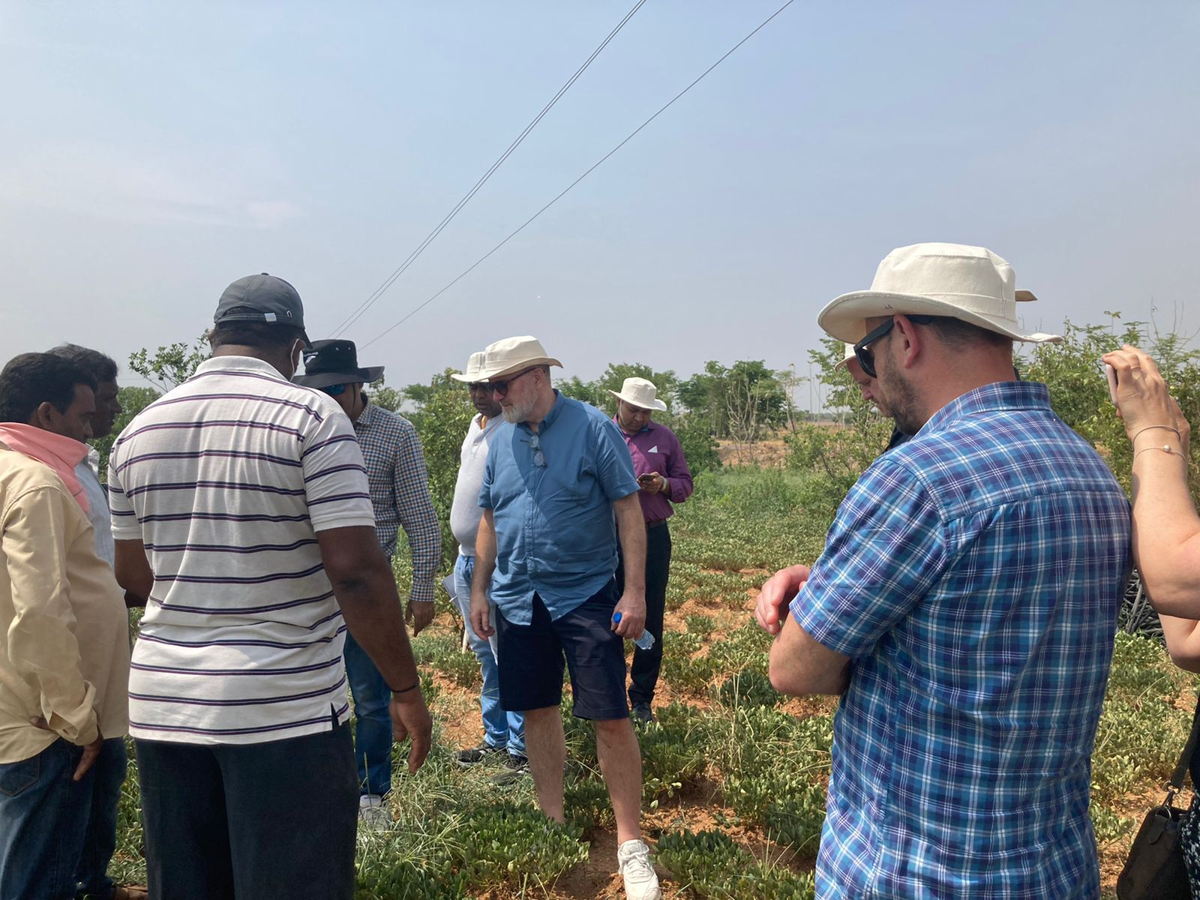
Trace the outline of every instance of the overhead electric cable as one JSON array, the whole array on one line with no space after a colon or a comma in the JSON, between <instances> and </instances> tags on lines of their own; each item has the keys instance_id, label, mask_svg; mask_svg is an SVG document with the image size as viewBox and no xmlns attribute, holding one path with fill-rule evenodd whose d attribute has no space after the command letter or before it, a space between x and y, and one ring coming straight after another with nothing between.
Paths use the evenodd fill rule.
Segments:
<instances>
[{"instance_id":1,"label":"overhead electric cable","mask_svg":"<svg viewBox=\"0 0 1200 900\"><path fill-rule=\"evenodd\" d=\"M738 42L609 151L552 199L461 273L395 323L364 344L363 348L369 347L403 324L451 288L504 246L550 208L683 96L751 38L796 1L788 0L784 4Z\"/></svg>"},{"instance_id":2,"label":"overhead electric cable","mask_svg":"<svg viewBox=\"0 0 1200 900\"><path fill-rule=\"evenodd\" d=\"M334 336L339 336L362 316L416 260L449 224L548 113L627 23L648 0L638 0L575 72L558 90L550 100L441 221L375 291L335 329Z\"/></svg>"}]
</instances>

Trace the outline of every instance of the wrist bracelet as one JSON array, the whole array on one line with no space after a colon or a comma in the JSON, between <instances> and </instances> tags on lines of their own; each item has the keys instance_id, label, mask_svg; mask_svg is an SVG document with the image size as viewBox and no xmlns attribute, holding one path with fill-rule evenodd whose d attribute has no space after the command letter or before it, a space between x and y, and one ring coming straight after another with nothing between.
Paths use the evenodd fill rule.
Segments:
<instances>
[{"instance_id":1,"label":"wrist bracelet","mask_svg":"<svg viewBox=\"0 0 1200 900\"><path fill-rule=\"evenodd\" d=\"M1136 432L1131 439L1131 443L1141 434L1148 430L1159 429L1171 431L1182 441L1182 436L1179 430L1173 426L1167 425L1156 424L1143 427Z\"/></svg>"},{"instance_id":2,"label":"wrist bracelet","mask_svg":"<svg viewBox=\"0 0 1200 900\"><path fill-rule=\"evenodd\" d=\"M1177 456L1183 459L1183 454L1179 451L1167 444L1161 445L1157 445L1143 448L1135 452L1132 460L1136 460L1137 456L1145 452L1157 450L1165 453L1171 456Z\"/></svg>"},{"instance_id":3,"label":"wrist bracelet","mask_svg":"<svg viewBox=\"0 0 1200 900\"><path fill-rule=\"evenodd\" d=\"M415 689L419 688L420 684L419 679L417 682L405 688L399 690L391 689L392 695L397 695L407 693Z\"/></svg>"}]
</instances>

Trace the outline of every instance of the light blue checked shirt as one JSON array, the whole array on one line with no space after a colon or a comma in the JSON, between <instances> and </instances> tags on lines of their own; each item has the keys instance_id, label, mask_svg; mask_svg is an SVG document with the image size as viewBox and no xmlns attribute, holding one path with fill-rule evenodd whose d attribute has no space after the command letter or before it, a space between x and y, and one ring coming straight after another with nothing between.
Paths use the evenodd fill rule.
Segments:
<instances>
[{"instance_id":1,"label":"light blue checked shirt","mask_svg":"<svg viewBox=\"0 0 1200 900\"><path fill-rule=\"evenodd\" d=\"M421 602L434 602L434 580L441 561L441 532L430 496L427 469L416 428L405 418L368 402L353 425L364 457L376 522L377 539L390 559L395 551L399 528L403 528L408 539L412 557L412 573L411 600Z\"/></svg>"},{"instance_id":2,"label":"light blue checked shirt","mask_svg":"<svg viewBox=\"0 0 1200 900\"><path fill-rule=\"evenodd\" d=\"M1099 895L1096 845L1088 814L1090 758L1111 658L1115 623L1129 561L1129 508L1124 494L1096 452L1052 413L1043 384L1009 382L972 390L938 411L912 440L878 459L851 490L838 512L824 552L790 609L798 623L821 644L852 658L851 677L835 719L832 771L816 874L818 897L1090 898Z\"/></svg>"}]
</instances>

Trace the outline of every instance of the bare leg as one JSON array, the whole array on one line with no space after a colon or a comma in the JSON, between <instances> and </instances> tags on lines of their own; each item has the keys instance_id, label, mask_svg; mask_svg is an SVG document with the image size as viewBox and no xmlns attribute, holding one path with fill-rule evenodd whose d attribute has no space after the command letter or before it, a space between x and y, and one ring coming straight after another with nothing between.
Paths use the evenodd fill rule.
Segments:
<instances>
[{"instance_id":1,"label":"bare leg","mask_svg":"<svg viewBox=\"0 0 1200 900\"><path fill-rule=\"evenodd\" d=\"M558 705L525 711L526 751L540 809L552 821L560 823L565 822L563 776L566 753L564 732L561 714Z\"/></svg>"},{"instance_id":2,"label":"bare leg","mask_svg":"<svg viewBox=\"0 0 1200 900\"><path fill-rule=\"evenodd\" d=\"M616 821L618 846L626 841L641 839L640 821L642 792L642 770L639 746L630 718L594 721L600 767L608 790Z\"/></svg>"}]
</instances>

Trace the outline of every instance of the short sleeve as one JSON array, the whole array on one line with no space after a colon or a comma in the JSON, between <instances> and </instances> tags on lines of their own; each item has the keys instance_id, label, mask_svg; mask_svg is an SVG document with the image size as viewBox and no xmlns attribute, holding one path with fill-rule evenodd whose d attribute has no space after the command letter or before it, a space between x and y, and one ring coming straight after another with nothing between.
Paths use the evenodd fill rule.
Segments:
<instances>
[{"instance_id":1,"label":"short sleeve","mask_svg":"<svg viewBox=\"0 0 1200 900\"><path fill-rule=\"evenodd\" d=\"M108 503L110 511L111 530L114 540L142 540L143 536L139 521L121 483L120 445L113 452L108 474Z\"/></svg>"},{"instance_id":2,"label":"short sleeve","mask_svg":"<svg viewBox=\"0 0 1200 900\"><path fill-rule=\"evenodd\" d=\"M363 457L350 420L338 409L336 413L325 409L319 421L315 419L305 435L304 446L301 456L306 498L311 524L316 532L340 527L375 526L375 521Z\"/></svg>"},{"instance_id":3,"label":"short sleeve","mask_svg":"<svg viewBox=\"0 0 1200 900\"><path fill-rule=\"evenodd\" d=\"M477 506L486 510L494 508L494 503L492 497L492 488L494 481L495 462L498 442L492 439L489 444Z\"/></svg>"},{"instance_id":4,"label":"short sleeve","mask_svg":"<svg viewBox=\"0 0 1200 900\"><path fill-rule=\"evenodd\" d=\"M910 471L883 458L872 465L846 496L829 533L825 549L790 608L796 622L814 639L834 651L856 659L868 655L882 637L904 619L940 577L948 563L946 533L935 505L921 482Z\"/></svg>"},{"instance_id":5,"label":"short sleeve","mask_svg":"<svg viewBox=\"0 0 1200 900\"><path fill-rule=\"evenodd\" d=\"M596 473L606 497L611 501L637 493L639 489L636 479L629 449L615 424L606 417L595 417L591 428L596 436Z\"/></svg>"}]
</instances>

